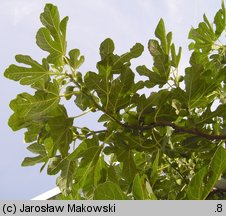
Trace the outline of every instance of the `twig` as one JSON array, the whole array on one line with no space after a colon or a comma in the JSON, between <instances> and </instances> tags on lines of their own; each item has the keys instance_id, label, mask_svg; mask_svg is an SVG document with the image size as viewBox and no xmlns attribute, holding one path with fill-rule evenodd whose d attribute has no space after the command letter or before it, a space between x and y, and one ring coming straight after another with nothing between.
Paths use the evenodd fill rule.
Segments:
<instances>
[{"instance_id":1,"label":"twig","mask_svg":"<svg viewBox=\"0 0 226 216\"><path fill-rule=\"evenodd\" d=\"M226 140L226 135L222 135L208 134L193 128L185 128L177 125L171 122L166 122L161 121L153 123L152 123L148 125L144 126L134 126L126 124L124 124L124 127L137 130L143 131L152 129L158 127L164 127L168 126L173 128L175 131L176 132L181 133L185 133L194 135L205 138L205 139L212 140Z\"/></svg>"}]
</instances>

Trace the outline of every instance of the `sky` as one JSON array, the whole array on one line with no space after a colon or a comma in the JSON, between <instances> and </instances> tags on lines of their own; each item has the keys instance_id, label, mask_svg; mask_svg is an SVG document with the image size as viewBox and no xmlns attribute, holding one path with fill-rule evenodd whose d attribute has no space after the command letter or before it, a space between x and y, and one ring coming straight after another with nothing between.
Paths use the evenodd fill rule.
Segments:
<instances>
[{"instance_id":1,"label":"sky","mask_svg":"<svg viewBox=\"0 0 226 216\"><path fill-rule=\"evenodd\" d=\"M26 167L21 167L21 163L24 157L33 156L26 149L26 145L23 141L23 135L24 131L13 132L9 127L7 122L12 112L9 107L9 102L21 92L30 91L28 87L19 85L19 83L4 78L3 74L6 68L11 64L15 63L14 55L19 54L26 54L39 61L48 54L39 49L35 43L35 36L37 31L41 26L39 16L43 9L46 3L52 3L58 6L61 17L69 16L69 20L67 32L67 38L68 50L78 48L85 57L85 62L81 69L83 73L90 70L95 71L96 62L100 59L98 52L100 43L106 38L110 37L114 40L117 54L126 52L137 42L142 43L145 47L145 53L138 59L133 62L134 65L144 65L151 66L152 62L151 57L148 53L147 48L148 39L154 38L154 30L160 18L164 19L167 31L173 31L173 40L177 47L182 46L183 50L180 68L182 74L184 69L189 63L189 52L187 48L189 43L188 36L189 29L193 26L196 27L201 20L204 12L212 23L216 11L221 7L221 0L108 0L66 0L62 1L28 0L0 0L1 11L0 16L0 89L1 99L0 103L1 117L0 132L1 136L0 145L1 154L0 159L0 200L27 200L51 189L55 187L56 176L48 176L45 169L42 173L39 172L40 166ZM89 116L78 123L84 126L90 125L96 127L95 118ZM69 106L69 114L78 111Z\"/></svg>"}]
</instances>

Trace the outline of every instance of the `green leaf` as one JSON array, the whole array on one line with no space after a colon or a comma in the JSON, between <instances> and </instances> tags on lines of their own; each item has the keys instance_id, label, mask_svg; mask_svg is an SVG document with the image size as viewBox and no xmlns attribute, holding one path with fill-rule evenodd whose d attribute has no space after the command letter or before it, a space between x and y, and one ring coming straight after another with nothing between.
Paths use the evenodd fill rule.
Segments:
<instances>
[{"instance_id":1,"label":"green leaf","mask_svg":"<svg viewBox=\"0 0 226 216\"><path fill-rule=\"evenodd\" d=\"M93 169L93 181L95 186L97 186L99 184L104 182L105 180L106 182L107 174L107 170L108 166L106 162L105 163L105 158L103 154L99 159L97 163L96 164L95 169Z\"/></svg>"},{"instance_id":2,"label":"green leaf","mask_svg":"<svg viewBox=\"0 0 226 216\"><path fill-rule=\"evenodd\" d=\"M44 146L40 144L36 143L34 143L30 145L27 147L28 150L35 154L46 155L46 151Z\"/></svg>"},{"instance_id":3,"label":"green leaf","mask_svg":"<svg viewBox=\"0 0 226 216\"><path fill-rule=\"evenodd\" d=\"M27 65L31 67L24 67L18 66L13 64L8 67L10 68L7 68L4 74L5 76L6 77L13 80L18 81L20 80L20 84L23 85L30 85L35 83L41 80L45 81L49 80L49 76L53 73L50 71L49 72L49 67L45 59L43 59L43 63L41 64L40 64L34 60L29 56L23 55L16 55L16 60L18 63L22 63Z\"/></svg>"},{"instance_id":4,"label":"green leaf","mask_svg":"<svg viewBox=\"0 0 226 216\"><path fill-rule=\"evenodd\" d=\"M108 38L106 39L101 43L100 48L100 55L102 60L106 58L109 54L113 54L115 48L114 45L114 41L113 43L112 39Z\"/></svg>"},{"instance_id":5,"label":"green leaf","mask_svg":"<svg viewBox=\"0 0 226 216\"><path fill-rule=\"evenodd\" d=\"M51 157L49 160L48 168L47 171L49 175L53 175L57 174L60 170L62 170L65 164L65 163L69 163L71 161L76 161L76 157L78 153L77 154L77 149L75 150L71 153L67 155L67 156L63 158L60 156Z\"/></svg>"},{"instance_id":6,"label":"green leaf","mask_svg":"<svg viewBox=\"0 0 226 216\"><path fill-rule=\"evenodd\" d=\"M160 19L160 20L156 28L155 32L155 36L160 39L161 43L161 45L165 53L168 54L167 43L166 33L165 26L163 19Z\"/></svg>"},{"instance_id":7,"label":"green leaf","mask_svg":"<svg viewBox=\"0 0 226 216\"><path fill-rule=\"evenodd\" d=\"M131 94L130 90L134 84L134 74L131 70L127 69L125 69L123 73L121 73L119 77L112 81L110 91L108 95L107 94L107 99L106 110L110 113L118 113L120 109L126 108L129 104L131 100L130 94Z\"/></svg>"},{"instance_id":8,"label":"green leaf","mask_svg":"<svg viewBox=\"0 0 226 216\"><path fill-rule=\"evenodd\" d=\"M214 43L217 39L217 38L212 27L209 22L206 16L205 15L203 16L204 22L199 23L199 24L198 28L192 28L189 33L189 39L195 40L194 41L194 43L192 43L192 47L190 44L190 48L199 51L200 49L204 52L202 53L207 53L211 50Z\"/></svg>"},{"instance_id":9,"label":"green leaf","mask_svg":"<svg viewBox=\"0 0 226 216\"><path fill-rule=\"evenodd\" d=\"M198 171L191 180L188 186L187 191L187 198L191 200L201 200L203 195L204 188L205 186L203 182L205 176L207 172L207 167L204 167Z\"/></svg>"},{"instance_id":10,"label":"green leaf","mask_svg":"<svg viewBox=\"0 0 226 216\"><path fill-rule=\"evenodd\" d=\"M57 179L57 185L60 189L63 195L66 196L71 192L73 183L74 176L76 172L77 163L74 161L65 160L62 166L62 169L61 174Z\"/></svg>"},{"instance_id":11,"label":"green leaf","mask_svg":"<svg viewBox=\"0 0 226 216\"><path fill-rule=\"evenodd\" d=\"M84 78L84 81L87 87L91 90L95 90L100 98L101 98L103 104L105 104L107 101L108 89L109 81L104 79L100 76L97 74L93 72L87 72Z\"/></svg>"},{"instance_id":12,"label":"green leaf","mask_svg":"<svg viewBox=\"0 0 226 216\"><path fill-rule=\"evenodd\" d=\"M101 184L106 181L106 174L107 165L105 161L104 160L104 156L99 156L97 163L90 167L90 170L83 183L82 190L85 198L92 199L95 188L100 184ZM81 178L83 178L82 176Z\"/></svg>"},{"instance_id":13,"label":"green leaf","mask_svg":"<svg viewBox=\"0 0 226 216\"><path fill-rule=\"evenodd\" d=\"M40 122L36 121L38 122L32 122L27 119L28 120L24 120L31 123L29 124L31 125L27 126L27 130L24 134L24 141L27 143L35 142L37 139L37 137L39 133L42 129L44 127L44 123L42 121ZM13 122L13 123L15 127L15 122Z\"/></svg>"},{"instance_id":14,"label":"green leaf","mask_svg":"<svg viewBox=\"0 0 226 216\"><path fill-rule=\"evenodd\" d=\"M80 51L78 49L74 49L69 52L69 57L71 58L68 58L69 63L71 67L75 70L79 68L84 62L85 60L84 56L80 56Z\"/></svg>"},{"instance_id":15,"label":"green leaf","mask_svg":"<svg viewBox=\"0 0 226 216\"><path fill-rule=\"evenodd\" d=\"M49 165L48 163L47 173L50 175L56 175L62 168L63 162L61 161L65 161L60 158L62 157L56 157L58 156L54 157L53 157L49 159Z\"/></svg>"},{"instance_id":16,"label":"green leaf","mask_svg":"<svg viewBox=\"0 0 226 216\"><path fill-rule=\"evenodd\" d=\"M216 151L209 165L204 167L197 172L190 182L187 189L187 193L188 199L196 199L200 200L201 199L205 199L212 190L215 185L223 172L226 170L226 150L221 146L219 146Z\"/></svg>"},{"instance_id":17,"label":"green leaf","mask_svg":"<svg viewBox=\"0 0 226 216\"><path fill-rule=\"evenodd\" d=\"M128 152L123 155L124 156L123 160L123 164L122 175L125 180L130 184L133 180L137 172L136 165L134 161L133 153L129 150Z\"/></svg>"},{"instance_id":18,"label":"green leaf","mask_svg":"<svg viewBox=\"0 0 226 216\"><path fill-rule=\"evenodd\" d=\"M28 119L23 118L23 117L21 118L17 115L15 113L11 115L8 121L8 124L13 131L15 131L19 130L28 126L29 124L27 120Z\"/></svg>"},{"instance_id":19,"label":"green leaf","mask_svg":"<svg viewBox=\"0 0 226 216\"><path fill-rule=\"evenodd\" d=\"M85 76L84 80L86 85L91 91L94 89L101 101L102 105L109 113L113 113L117 112L121 109L127 107L131 97L128 95L130 95L130 91L129 91L132 87L134 83L134 75L131 70L127 69L125 69L120 75L119 77L115 79L111 82L104 77L100 75L93 72L88 72Z\"/></svg>"},{"instance_id":20,"label":"green leaf","mask_svg":"<svg viewBox=\"0 0 226 216\"><path fill-rule=\"evenodd\" d=\"M78 108L79 108L83 111L85 111L88 107L91 108L91 107L95 108L95 105L94 107L93 103L87 95L88 94L86 94L82 92L77 92L79 93L75 93L76 99L74 101ZM94 96L93 97L94 99Z\"/></svg>"},{"instance_id":21,"label":"green leaf","mask_svg":"<svg viewBox=\"0 0 226 216\"><path fill-rule=\"evenodd\" d=\"M100 153L103 147L104 146L99 146L99 143L97 137L93 137L92 139L87 139L82 142L76 149L74 153L72 153L74 158L79 161L79 163L76 171L75 182L76 182L74 186L76 189L77 187L79 191L81 188L85 194L85 191L90 189L93 190L93 185L97 183L99 177L100 178L104 176L98 175L98 168L101 162L100 159L101 161ZM75 193L79 193L78 191Z\"/></svg>"},{"instance_id":22,"label":"green leaf","mask_svg":"<svg viewBox=\"0 0 226 216\"><path fill-rule=\"evenodd\" d=\"M66 100L70 100L73 95L74 90L75 86L67 86L66 89L65 94L65 98Z\"/></svg>"},{"instance_id":23,"label":"green leaf","mask_svg":"<svg viewBox=\"0 0 226 216\"><path fill-rule=\"evenodd\" d=\"M73 126L73 119L68 118L61 116L63 117L58 117L52 118L48 120L49 132L53 142L52 143L52 148L51 152L55 152L58 148L63 157L67 155L70 147L69 146L73 139L72 124Z\"/></svg>"},{"instance_id":24,"label":"green leaf","mask_svg":"<svg viewBox=\"0 0 226 216\"><path fill-rule=\"evenodd\" d=\"M48 161L48 157L45 155L38 155L40 156L32 157L25 157L25 158L22 163L21 165L24 166L33 166L39 163L47 162Z\"/></svg>"},{"instance_id":25,"label":"green leaf","mask_svg":"<svg viewBox=\"0 0 226 216\"><path fill-rule=\"evenodd\" d=\"M139 74L143 76L147 76L149 79L148 83L148 87L152 88L153 87L157 85L162 86L165 84L166 84L167 80L166 78L161 76L161 75L150 70L144 65L142 66L138 66L136 69Z\"/></svg>"},{"instance_id":26,"label":"green leaf","mask_svg":"<svg viewBox=\"0 0 226 216\"><path fill-rule=\"evenodd\" d=\"M67 115L64 106L60 105L53 110L45 115L38 117L35 118L27 116L25 118L24 116L20 117L18 113L14 113L14 114L10 116L8 123L12 130L17 131L15 130L19 130L23 128L27 128L27 130L24 137L25 142L30 143L36 141L38 137L38 135L40 140L40 136L45 130L45 124L47 119L59 116L63 116Z\"/></svg>"},{"instance_id":27,"label":"green leaf","mask_svg":"<svg viewBox=\"0 0 226 216\"><path fill-rule=\"evenodd\" d=\"M57 82L53 82L55 83L50 83L42 90L40 90L36 91L35 95L33 96L27 93L23 93L16 96L18 97L10 102L10 107L19 117L26 118L33 118L33 119L41 117L55 109L59 103L60 98L59 97L59 88Z\"/></svg>"},{"instance_id":28,"label":"green leaf","mask_svg":"<svg viewBox=\"0 0 226 216\"><path fill-rule=\"evenodd\" d=\"M159 176L158 172L159 164L159 151L158 151L152 165L151 180L152 186L154 185L157 180Z\"/></svg>"},{"instance_id":29,"label":"green leaf","mask_svg":"<svg viewBox=\"0 0 226 216\"><path fill-rule=\"evenodd\" d=\"M139 174L136 174L135 179L134 177L132 189L133 195L136 200L144 200L148 199L148 197L146 188L145 179L143 175L141 178Z\"/></svg>"},{"instance_id":30,"label":"green leaf","mask_svg":"<svg viewBox=\"0 0 226 216\"><path fill-rule=\"evenodd\" d=\"M219 105L213 112L208 106L205 112L201 115L200 120L200 124L201 122L204 123L211 123L215 122L214 118L217 117L224 117L222 118L226 119L226 104L223 104Z\"/></svg>"},{"instance_id":31,"label":"green leaf","mask_svg":"<svg viewBox=\"0 0 226 216\"><path fill-rule=\"evenodd\" d=\"M63 56L65 55L66 49L66 27L68 19L68 17L66 17L61 21L60 22L59 13L57 7L51 4L46 4L44 11L40 16L40 19L42 23L45 27L39 29L36 36L36 42L39 47L44 50L50 53L49 54L47 58L47 60L51 63L57 65L62 65L63 63Z\"/></svg>"},{"instance_id":32,"label":"green leaf","mask_svg":"<svg viewBox=\"0 0 226 216\"><path fill-rule=\"evenodd\" d=\"M27 157L23 160L22 165L23 166L31 166L35 165L39 163L43 163L45 164L41 167L40 172L43 170L47 163L49 158L48 157L46 153L45 147L41 144L37 143L34 143L30 145L27 148L29 151L35 154L39 154L38 156L34 157Z\"/></svg>"},{"instance_id":33,"label":"green leaf","mask_svg":"<svg viewBox=\"0 0 226 216\"><path fill-rule=\"evenodd\" d=\"M113 54L114 48L114 44L112 40L108 38L109 39L107 39L101 43L100 49L101 61L97 63L97 68L99 71L99 75L104 77L108 77L111 75L116 74L120 74L131 65L130 61L134 58L135 58L139 57L142 53L144 49L143 45L139 43L137 43L131 48L129 52L125 53L120 56L116 55Z\"/></svg>"},{"instance_id":34,"label":"green leaf","mask_svg":"<svg viewBox=\"0 0 226 216\"><path fill-rule=\"evenodd\" d=\"M108 181L104 183L99 185L95 190L93 199L96 200L126 200L128 199L121 189L118 185L112 182Z\"/></svg>"},{"instance_id":35,"label":"green leaf","mask_svg":"<svg viewBox=\"0 0 226 216\"><path fill-rule=\"evenodd\" d=\"M153 57L161 55L162 51L163 52L160 46L158 41L153 39L151 39L150 41L149 39L148 48L150 53Z\"/></svg>"},{"instance_id":36,"label":"green leaf","mask_svg":"<svg viewBox=\"0 0 226 216\"><path fill-rule=\"evenodd\" d=\"M107 175L108 173L107 180L115 183L118 184L119 183L118 179L119 181L118 176L116 171L116 167L111 165L110 165L108 169L108 171Z\"/></svg>"},{"instance_id":37,"label":"green leaf","mask_svg":"<svg viewBox=\"0 0 226 216\"><path fill-rule=\"evenodd\" d=\"M216 28L215 33L217 37L219 37L225 29L226 25L226 12L225 8L224 1L222 1L222 7L216 14L214 18L214 22L216 26Z\"/></svg>"},{"instance_id":38,"label":"green leaf","mask_svg":"<svg viewBox=\"0 0 226 216\"><path fill-rule=\"evenodd\" d=\"M142 44L138 43L136 43L130 50L130 52L128 52L120 56L119 57L114 63L115 68L117 65L118 64L124 64L126 62L130 62L131 60L131 59L139 57L143 52L144 48Z\"/></svg>"},{"instance_id":39,"label":"green leaf","mask_svg":"<svg viewBox=\"0 0 226 216\"><path fill-rule=\"evenodd\" d=\"M186 92L188 99L188 103L190 108L199 107L205 107L211 102L212 98L208 96L210 96L214 90L216 90L219 84L209 77L209 74L207 70L206 72L202 65L193 65L192 67L186 68L185 74L185 78Z\"/></svg>"},{"instance_id":40,"label":"green leaf","mask_svg":"<svg viewBox=\"0 0 226 216\"><path fill-rule=\"evenodd\" d=\"M212 190L215 185L219 179L222 173L226 171L226 149L221 146L219 146L212 159L209 165L208 169L208 173L207 182L205 186L203 196L202 194L202 199L205 199Z\"/></svg>"},{"instance_id":41,"label":"green leaf","mask_svg":"<svg viewBox=\"0 0 226 216\"><path fill-rule=\"evenodd\" d=\"M158 41L154 40L149 40L148 47L148 48L150 52L153 57L154 63L153 71L157 73L161 76L162 79L167 80L170 72L170 62L168 54L165 54L164 50L164 47L160 47Z\"/></svg>"},{"instance_id":42,"label":"green leaf","mask_svg":"<svg viewBox=\"0 0 226 216\"><path fill-rule=\"evenodd\" d=\"M171 57L172 55L171 65L176 68L178 68L179 63L180 61L182 50L182 49L180 46L179 49L178 54L176 54L175 46L173 43L171 46Z\"/></svg>"},{"instance_id":43,"label":"green leaf","mask_svg":"<svg viewBox=\"0 0 226 216\"><path fill-rule=\"evenodd\" d=\"M78 157L80 158L81 156L81 162L80 167L85 166L90 164L91 166L96 164L95 163L99 160L98 159L99 155L102 148L99 147L101 146L93 146L89 147L84 151L80 153Z\"/></svg>"}]
</instances>

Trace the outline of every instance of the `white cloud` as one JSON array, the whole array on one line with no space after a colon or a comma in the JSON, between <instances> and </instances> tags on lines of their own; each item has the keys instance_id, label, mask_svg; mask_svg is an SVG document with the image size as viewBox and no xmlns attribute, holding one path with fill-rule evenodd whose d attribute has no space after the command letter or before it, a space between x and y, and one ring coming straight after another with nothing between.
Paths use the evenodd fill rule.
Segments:
<instances>
[{"instance_id":1,"label":"white cloud","mask_svg":"<svg viewBox=\"0 0 226 216\"><path fill-rule=\"evenodd\" d=\"M1 11L1 15L0 16L3 20L7 22L7 20L14 25L16 25L21 22L25 20L29 20L28 18L30 15L31 17L34 12L34 11L38 11L40 9L40 5L42 5L42 2L40 1L19 0L18 0L9 0L11 1L7 1L1 2L1 8L3 8L5 9Z\"/></svg>"},{"instance_id":2,"label":"white cloud","mask_svg":"<svg viewBox=\"0 0 226 216\"><path fill-rule=\"evenodd\" d=\"M182 12L183 10L181 9L183 5L183 1L179 0L165 0L166 8L167 6L168 15L170 18L174 20L174 22L181 23L184 17L184 13L183 15Z\"/></svg>"},{"instance_id":3,"label":"white cloud","mask_svg":"<svg viewBox=\"0 0 226 216\"><path fill-rule=\"evenodd\" d=\"M25 5L24 1L15 1L15 4L13 8L12 7L13 19L13 24L15 25L19 23L25 19L33 13L36 9L37 2L36 4L33 0L33 2L27 2Z\"/></svg>"},{"instance_id":4,"label":"white cloud","mask_svg":"<svg viewBox=\"0 0 226 216\"><path fill-rule=\"evenodd\" d=\"M141 0L136 0L136 3L139 7L143 9L143 11L147 12L147 11L151 12L149 11L151 7L153 1L151 0L145 0L139 1Z\"/></svg>"}]
</instances>

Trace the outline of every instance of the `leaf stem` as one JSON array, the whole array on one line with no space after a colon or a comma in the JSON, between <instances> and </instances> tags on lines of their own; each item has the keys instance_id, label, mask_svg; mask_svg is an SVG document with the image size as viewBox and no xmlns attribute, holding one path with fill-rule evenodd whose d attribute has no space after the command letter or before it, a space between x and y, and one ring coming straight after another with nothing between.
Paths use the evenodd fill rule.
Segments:
<instances>
[{"instance_id":1,"label":"leaf stem","mask_svg":"<svg viewBox=\"0 0 226 216\"><path fill-rule=\"evenodd\" d=\"M72 119L78 118L85 115L91 111L93 109L91 108L86 111L78 115L73 117L68 117L70 118L74 118Z\"/></svg>"}]
</instances>

